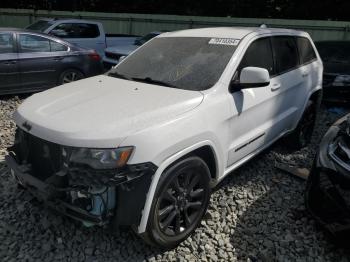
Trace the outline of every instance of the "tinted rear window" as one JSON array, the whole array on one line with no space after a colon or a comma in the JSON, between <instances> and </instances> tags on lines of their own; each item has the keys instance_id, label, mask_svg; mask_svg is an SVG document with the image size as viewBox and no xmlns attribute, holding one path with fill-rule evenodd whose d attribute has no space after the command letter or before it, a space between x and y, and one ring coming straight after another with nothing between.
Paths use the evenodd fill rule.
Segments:
<instances>
[{"instance_id":1,"label":"tinted rear window","mask_svg":"<svg viewBox=\"0 0 350 262\"><path fill-rule=\"evenodd\" d=\"M272 42L275 56L276 64L276 70L278 74L291 70L295 68L299 65L299 57L294 37L286 36L278 36L276 37L272 37Z\"/></svg>"},{"instance_id":2,"label":"tinted rear window","mask_svg":"<svg viewBox=\"0 0 350 262\"><path fill-rule=\"evenodd\" d=\"M323 61L327 63L350 63L350 42L338 42L334 41L336 42L321 42L315 43L318 51Z\"/></svg>"},{"instance_id":3,"label":"tinted rear window","mask_svg":"<svg viewBox=\"0 0 350 262\"><path fill-rule=\"evenodd\" d=\"M310 62L316 59L316 54L313 47L308 39L304 37L297 37L297 42L300 58L301 64L305 64Z\"/></svg>"},{"instance_id":4,"label":"tinted rear window","mask_svg":"<svg viewBox=\"0 0 350 262\"><path fill-rule=\"evenodd\" d=\"M51 34L61 38L95 38L99 36L100 34L98 26L96 24L80 23L63 23L58 25L49 33Z\"/></svg>"}]
</instances>

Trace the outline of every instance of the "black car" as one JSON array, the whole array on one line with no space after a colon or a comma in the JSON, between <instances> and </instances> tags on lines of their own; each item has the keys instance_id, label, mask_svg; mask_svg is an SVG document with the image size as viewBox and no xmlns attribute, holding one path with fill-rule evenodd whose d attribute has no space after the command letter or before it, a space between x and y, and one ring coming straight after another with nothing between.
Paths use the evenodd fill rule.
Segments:
<instances>
[{"instance_id":1,"label":"black car","mask_svg":"<svg viewBox=\"0 0 350 262\"><path fill-rule=\"evenodd\" d=\"M307 183L306 194L306 205L311 214L338 244L348 247L350 246L350 154L350 113L342 118L332 125L323 138Z\"/></svg>"},{"instance_id":2,"label":"black car","mask_svg":"<svg viewBox=\"0 0 350 262\"><path fill-rule=\"evenodd\" d=\"M8 94L38 91L87 77L93 76L103 72L103 68L100 56L93 50L83 48L73 45L58 38L44 34L18 29L4 28L0 28L0 94Z\"/></svg>"},{"instance_id":3,"label":"black car","mask_svg":"<svg viewBox=\"0 0 350 262\"><path fill-rule=\"evenodd\" d=\"M323 61L324 65L323 85L324 91L323 95L324 97L324 101L334 103L341 103L345 105L350 105L350 41L323 41L321 42L316 42L317 49Z\"/></svg>"}]
</instances>

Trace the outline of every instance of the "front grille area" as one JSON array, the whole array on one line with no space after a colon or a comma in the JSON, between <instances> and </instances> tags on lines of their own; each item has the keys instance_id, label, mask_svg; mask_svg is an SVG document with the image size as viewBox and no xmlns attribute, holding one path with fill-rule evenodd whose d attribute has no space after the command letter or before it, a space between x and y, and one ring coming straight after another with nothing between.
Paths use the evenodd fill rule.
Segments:
<instances>
[{"instance_id":1,"label":"front grille area","mask_svg":"<svg viewBox=\"0 0 350 262\"><path fill-rule=\"evenodd\" d=\"M16 137L14 146L8 150L15 152L17 163L23 165L23 164L27 165L30 169L32 175L44 181L49 177L56 173L61 169L62 165L62 146L51 142L49 142L34 136L18 128L16 132Z\"/></svg>"},{"instance_id":2,"label":"front grille area","mask_svg":"<svg viewBox=\"0 0 350 262\"><path fill-rule=\"evenodd\" d=\"M120 54L116 54L108 52L105 52L105 56L108 58L116 60L119 60L122 55Z\"/></svg>"}]
</instances>

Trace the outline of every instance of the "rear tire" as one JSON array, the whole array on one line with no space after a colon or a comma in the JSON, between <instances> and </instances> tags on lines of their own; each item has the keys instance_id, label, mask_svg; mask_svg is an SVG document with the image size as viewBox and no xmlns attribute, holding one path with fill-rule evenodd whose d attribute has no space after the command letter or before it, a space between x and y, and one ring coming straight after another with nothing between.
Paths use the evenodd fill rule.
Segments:
<instances>
[{"instance_id":1,"label":"rear tire","mask_svg":"<svg viewBox=\"0 0 350 262\"><path fill-rule=\"evenodd\" d=\"M210 198L210 172L208 167L202 159L196 156L192 156L177 162L163 173L159 182L152 204L148 220L148 225L145 233L140 236L149 244L162 248L173 248L188 237L196 228L206 212Z\"/></svg>"},{"instance_id":2,"label":"rear tire","mask_svg":"<svg viewBox=\"0 0 350 262\"><path fill-rule=\"evenodd\" d=\"M305 110L295 130L290 134L285 139L289 147L294 150L298 150L306 146L310 143L316 122L317 116L318 107L316 102L309 100Z\"/></svg>"},{"instance_id":3,"label":"rear tire","mask_svg":"<svg viewBox=\"0 0 350 262\"><path fill-rule=\"evenodd\" d=\"M68 69L64 71L63 71L60 76L58 82L59 85L61 85L72 82L79 80L84 78L84 74L78 70L74 69Z\"/></svg>"}]
</instances>

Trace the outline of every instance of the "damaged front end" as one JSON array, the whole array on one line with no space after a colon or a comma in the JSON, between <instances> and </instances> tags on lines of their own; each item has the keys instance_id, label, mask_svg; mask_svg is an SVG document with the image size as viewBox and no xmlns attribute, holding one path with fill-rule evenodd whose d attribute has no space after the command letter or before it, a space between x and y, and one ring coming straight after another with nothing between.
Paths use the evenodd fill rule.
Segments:
<instances>
[{"instance_id":1,"label":"damaged front end","mask_svg":"<svg viewBox=\"0 0 350 262\"><path fill-rule=\"evenodd\" d=\"M350 114L342 118L332 125L323 138L321 142L319 150L316 157L307 183L306 194L306 205L311 214L327 231L337 243L343 245L348 243L350 228Z\"/></svg>"},{"instance_id":2,"label":"damaged front end","mask_svg":"<svg viewBox=\"0 0 350 262\"><path fill-rule=\"evenodd\" d=\"M131 153L129 147L123 150L117 149L104 150L68 147L49 142L34 136L18 128L16 134L14 145L7 149L9 153L6 157L6 161L18 183L25 187L38 199L42 201L48 206L61 213L74 219L81 221L87 226L108 224L112 222L116 225L138 225L139 223L152 177L157 167L151 163L145 163L133 165L127 165L126 163Z\"/></svg>"}]
</instances>

